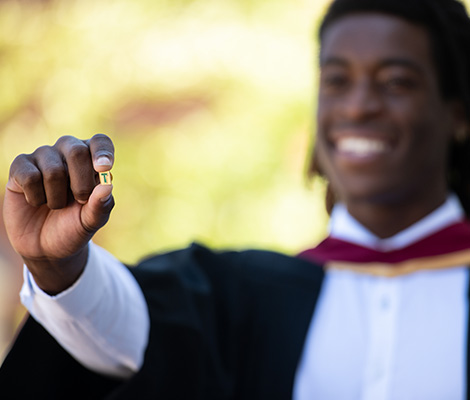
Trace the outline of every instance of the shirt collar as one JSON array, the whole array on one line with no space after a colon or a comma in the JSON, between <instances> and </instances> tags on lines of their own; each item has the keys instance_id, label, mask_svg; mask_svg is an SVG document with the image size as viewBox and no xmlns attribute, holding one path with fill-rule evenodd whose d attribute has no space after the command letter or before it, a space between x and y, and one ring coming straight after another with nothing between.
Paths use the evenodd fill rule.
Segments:
<instances>
[{"instance_id":1,"label":"shirt collar","mask_svg":"<svg viewBox=\"0 0 470 400\"><path fill-rule=\"evenodd\" d=\"M329 224L329 235L334 238L357 244L366 247L381 251L388 251L400 249L420 240L429 235L457 222L462 221L465 217L464 210L455 194L450 194L442 205L422 219L411 226L391 237L384 239L379 238L362 225L349 214L345 205L341 203L335 205L332 212Z\"/></svg>"}]
</instances>

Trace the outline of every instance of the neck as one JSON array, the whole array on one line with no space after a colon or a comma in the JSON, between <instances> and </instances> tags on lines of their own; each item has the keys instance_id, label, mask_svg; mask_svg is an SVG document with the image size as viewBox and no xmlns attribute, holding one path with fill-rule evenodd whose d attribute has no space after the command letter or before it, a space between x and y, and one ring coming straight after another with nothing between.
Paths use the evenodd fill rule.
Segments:
<instances>
[{"instance_id":1,"label":"neck","mask_svg":"<svg viewBox=\"0 0 470 400\"><path fill-rule=\"evenodd\" d=\"M380 238L388 238L402 231L420 220L443 204L447 197L443 195L438 197L429 197L420 201L413 202L407 201L400 204L390 204L367 202L356 202L350 201L345 203L348 211L355 219L376 236Z\"/></svg>"}]
</instances>

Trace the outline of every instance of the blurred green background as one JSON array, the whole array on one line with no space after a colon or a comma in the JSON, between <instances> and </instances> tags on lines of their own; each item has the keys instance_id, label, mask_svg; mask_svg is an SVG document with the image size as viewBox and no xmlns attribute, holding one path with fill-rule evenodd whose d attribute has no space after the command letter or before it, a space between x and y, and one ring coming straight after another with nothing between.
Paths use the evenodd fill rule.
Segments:
<instances>
[{"instance_id":1,"label":"blurred green background","mask_svg":"<svg viewBox=\"0 0 470 400\"><path fill-rule=\"evenodd\" d=\"M263 247L293 253L312 245L323 235L326 222L321 183L310 189L305 180L305 162L311 138L315 85L315 53L314 26L327 2L315 0L120 0L110 1L80 0L52 1L0 1L0 111L0 163L2 186L6 183L10 163L17 154L31 152L40 145L53 144L60 135L69 134L85 139L100 131L111 136L116 146L116 164L113 170L116 204L111 221L94 239L125 262L132 263L148 253L184 246L194 240L219 248Z\"/></svg>"},{"instance_id":2,"label":"blurred green background","mask_svg":"<svg viewBox=\"0 0 470 400\"><path fill-rule=\"evenodd\" d=\"M323 200L324 188L320 181L309 186L305 173L306 161L312 138L316 79L316 55L315 26L326 5L324 0L0 0L0 172L0 199L8 177L9 166L18 153L32 153L39 145L53 145L60 136L68 134L86 139L99 132L108 134L116 145L116 162L113 170L116 205L108 224L93 239L126 263L133 264L146 255L181 247L195 240L216 248L266 248L293 254L317 243L324 234L327 221ZM21 261L8 245L4 230L0 228L0 359L24 313L18 294L22 282Z\"/></svg>"}]
</instances>

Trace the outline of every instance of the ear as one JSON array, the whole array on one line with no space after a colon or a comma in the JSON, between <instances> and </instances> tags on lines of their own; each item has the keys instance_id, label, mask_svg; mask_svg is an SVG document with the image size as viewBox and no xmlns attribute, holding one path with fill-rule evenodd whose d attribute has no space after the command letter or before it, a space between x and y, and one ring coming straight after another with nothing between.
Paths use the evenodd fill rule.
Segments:
<instances>
[{"instance_id":1,"label":"ear","mask_svg":"<svg viewBox=\"0 0 470 400\"><path fill-rule=\"evenodd\" d=\"M458 100L452 100L449 104L450 109L450 113L452 121L452 130L451 135L453 140L460 143L465 141L469 137L470 133L470 122L466 112L465 107L462 101Z\"/></svg>"}]
</instances>

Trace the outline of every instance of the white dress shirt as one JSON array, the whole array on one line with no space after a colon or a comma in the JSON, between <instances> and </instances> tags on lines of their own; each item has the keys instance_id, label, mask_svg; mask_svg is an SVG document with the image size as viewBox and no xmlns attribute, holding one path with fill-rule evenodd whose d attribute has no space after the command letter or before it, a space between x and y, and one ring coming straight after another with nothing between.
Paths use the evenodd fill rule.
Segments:
<instances>
[{"instance_id":1,"label":"white dress shirt","mask_svg":"<svg viewBox=\"0 0 470 400\"><path fill-rule=\"evenodd\" d=\"M296 376L294 391L294 400L327 399L337 400L348 399L375 400L464 399L465 389L466 354L467 289L468 273L465 267L430 272L424 271L394 278L373 277L348 271L328 270L309 330ZM89 261L82 276L71 288L56 296L49 296L38 288L29 272L25 268L25 280L21 295L22 301L34 317L80 362L92 370L119 377L129 377L140 368L148 339L149 325L148 311L142 292L130 273L108 253L91 243ZM392 250L404 247L463 218L463 211L456 197L450 196L444 205L416 224L391 238L382 240L375 237L350 216L342 205L335 206L330 222L330 234L335 237L379 250Z\"/></svg>"},{"instance_id":2,"label":"white dress shirt","mask_svg":"<svg viewBox=\"0 0 470 400\"><path fill-rule=\"evenodd\" d=\"M307 337L302 358L296 376L294 400L326 399L339 400L347 399L374 400L444 400L464 399L465 394L468 269L463 266L436 271L422 271L392 278L376 277L344 270L328 269ZM381 240L370 233L349 215L343 205L335 206L330 223L331 236L377 250L386 251L400 249L434 232L463 219L463 211L457 199L452 195L444 205L414 225L390 238Z\"/></svg>"}]
</instances>

